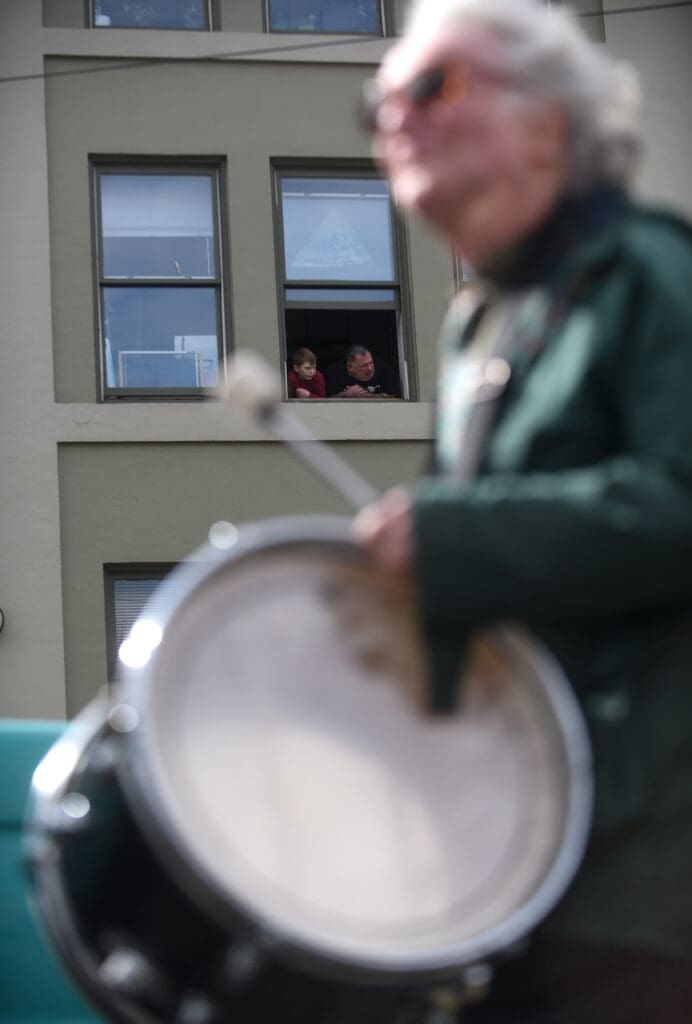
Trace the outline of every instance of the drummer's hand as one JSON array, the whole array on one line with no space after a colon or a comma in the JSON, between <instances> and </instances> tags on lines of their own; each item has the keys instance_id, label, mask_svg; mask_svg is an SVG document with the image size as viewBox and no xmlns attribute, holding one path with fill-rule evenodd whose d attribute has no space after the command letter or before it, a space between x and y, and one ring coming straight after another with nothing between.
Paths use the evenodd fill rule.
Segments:
<instances>
[{"instance_id":1,"label":"drummer's hand","mask_svg":"<svg viewBox=\"0 0 692 1024\"><path fill-rule=\"evenodd\" d=\"M413 517L411 500L407 492L402 488L394 488L386 493L381 499L368 505L355 516L352 525L352 534L357 543L368 549L378 563L392 570L408 573L412 568L414 544Z\"/></svg>"}]
</instances>

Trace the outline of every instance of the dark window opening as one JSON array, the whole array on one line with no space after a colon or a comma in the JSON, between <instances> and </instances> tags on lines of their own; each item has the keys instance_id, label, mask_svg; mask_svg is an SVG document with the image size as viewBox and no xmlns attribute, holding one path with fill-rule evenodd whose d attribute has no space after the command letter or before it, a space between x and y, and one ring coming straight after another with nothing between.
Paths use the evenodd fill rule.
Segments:
<instances>
[{"instance_id":1,"label":"dark window opening","mask_svg":"<svg viewBox=\"0 0 692 1024\"><path fill-rule=\"evenodd\" d=\"M324 375L332 365L342 360L351 345L361 345L371 351L374 358L385 362L392 370L398 366L398 343L396 314L395 310L286 309L287 370L292 366L291 354L298 348L306 347L312 350L317 358L317 367Z\"/></svg>"}]
</instances>

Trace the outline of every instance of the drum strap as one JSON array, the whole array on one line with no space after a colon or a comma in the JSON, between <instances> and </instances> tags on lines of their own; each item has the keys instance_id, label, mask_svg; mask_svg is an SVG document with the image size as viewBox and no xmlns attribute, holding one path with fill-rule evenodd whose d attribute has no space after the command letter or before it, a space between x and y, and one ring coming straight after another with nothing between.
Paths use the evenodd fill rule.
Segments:
<instances>
[{"instance_id":1,"label":"drum strap","mask_svg":"<svg viewBox=\"0 0 692 1024\"><path fill-rule=\"evenodd\" d=\"M455 322L449 347L442 354L442 377L438 397L437 418L438 451L435 459L439 470L463 483L473 479L481 468L489 437L506 399L513 372L520 367L524 370L539 357L548 333L564 315L570 299L570 289L561 290L551 297L545 288L533 288L508 295L490 290L470 307L460 302L453 310ZM457 699L460 672L465 656L471 630L454 632L430 619L423 608L423 626L427 652L430 708L435 713L448 713L453 710Z\"/></svg>"}]
</instances>

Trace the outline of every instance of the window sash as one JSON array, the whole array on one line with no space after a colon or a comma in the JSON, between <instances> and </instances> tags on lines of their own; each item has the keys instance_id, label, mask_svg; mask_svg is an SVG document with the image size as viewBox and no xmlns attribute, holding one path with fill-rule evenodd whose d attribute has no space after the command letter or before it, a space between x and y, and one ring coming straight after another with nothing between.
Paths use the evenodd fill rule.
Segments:
<instances>
[{"instance_id":1,"label":"window sash","mask_svg":"<svg viewBox=\"0 0 692 1024\"><path fill-rule=\"evenodd\" d=\"M213 24L211 5L211 0L147 0L147 2L135 2L120 0L91 0L89 6L90 26L97 28L130 28L169 29L193 31L209 31ZM167 16L166 9L172 7L176 9Z\"/></svg>"},{"instance_id":2,"label":"window sash","mask_svg":"<svg viewBox=\"0 0 692 1024\"><path fill-rule=\"evenodd\" d=\"M284 305L289 308L323 307L390 308L399 309L399 288L376 286L369 288L352 288L349 283L335 282L326 287L320 287L316 284L309 286L303 284L299 287L287 286L284 290Z\"/></svg>"},{"instance_id":3,"label":"window sash","mask_svg":"<svg viewBox=\"0 0 692 1024\"><path fill-rule=\"evenodd\" d=\"M386 180L369 169L352 165L347 168L303 165L279 166L274 168L274 196L277 281L283 345L286 360L297 345L312 347L319 357L331 360L340 353L334 346L335 331L327 327L323 336L310 339L309 321L297 319L303 312L307 318L320 312L326 315L339 314L346 319L339 324L339 347L356 342L372 344L374 354L387 361L400 378L402 398L409 399L408 370L404 334L410 336L410 326L401 293L400 272L401 248L403 244ZM386 278L345 279L337 270L332 277L317 277L311 272L302 278L292 278L286 271L286 243L285 198L306 198L349 200L356 198L386 204L388 216L380 218L380 225L385 225L391 262ZM354 316L364 314L393 315L392 325L382 335L382 348L378 351L373 332L374 321L356 321Z\"/></svg>"},{"instance_id":4,"label":"window sash","mask_svg":"<svg viewBox=\"0 0 692 1024\"><path fill-rule=\"evenodd\" d=\"M366 0L359 4L357 0L350 0L353 15L352 19L344 18L344 8L348 0L266 0L265 18L268 32L305 32L335 34L344 33L352 35L379 36L384 35L384 20L381 0ZM360 5L361 13L357 13Z\"/></svg>"},{"instance_id":5,"label":"window sash","mask_svg":"<svg viewBox=\"0 0 692 1024\"><path fill-rule=\"evenodd\" d=\"M332 287L394 287L398 285L396 238L392 203L388 185L384 178L366 174L290 172L277 170L277 195L281 272L284 287L310 287L328 284Z\"/></svg>"},{"instance_id":6,"label":"window sash","mask_svg":"<svg viewBox=\"0 0 692 1024\"><path fill-rule=\"evenodd\" d=\"M195 396L218 384L223 348L223 305L219 168L206 166L116 165L95 164L95 191L98 258L98 292L102 389L104 397L128 396ZM127 245L119 260L109 259L108 246L123 238L152 241L154 252L144 253ZM185 251L196 253L197 264L184 258ZM197 249L184 249L189 242ZM133 260L128 266L127 253Z\"/></svg>"},{"instance_id":7,"label":"window sash","mask_svg":"<svg viewBox=\"0 0 692 1024\"><path fill-rule=\"evenodd\" d=\"M157 169L144 173L119 169L98 170L99 242L101 275L104 280L162 280L219 279L217 174L213 171L182 173Z\"/></svg>"}]
</instances>

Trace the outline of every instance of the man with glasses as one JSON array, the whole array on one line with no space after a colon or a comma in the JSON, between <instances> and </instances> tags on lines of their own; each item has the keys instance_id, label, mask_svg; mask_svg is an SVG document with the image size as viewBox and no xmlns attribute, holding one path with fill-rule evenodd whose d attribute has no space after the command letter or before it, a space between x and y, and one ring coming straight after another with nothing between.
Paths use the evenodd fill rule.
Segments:
<instances>
[{"instance_id":1,"label":"man with glasses","mask_svg":"<svg viewBox=\"0 0 692 1024\"><path fill-rule=\"evenodd\" d=\"M379 562L414 579L431 648L459 665L467 632L484 623L511 620L525 624L561 662L585 713L594 752L596 793L592 833L585 860L570 891L534 935L525 956L499 964L490 999L463 1012L469 1021L659 1024L692 1019L692 311L692 232L680 218L634 204L627 195L640 150L636 77L585 38L567 14L530 0L418 0L407 30L364 91L362 118L397 201L422 218L473 267L478 280L454 301L441 332L435 475L409 490L396 489L355 517L354 534ZM489 384L490 401L477 402L480 382Z\"/></svg>"}]
</instances>

